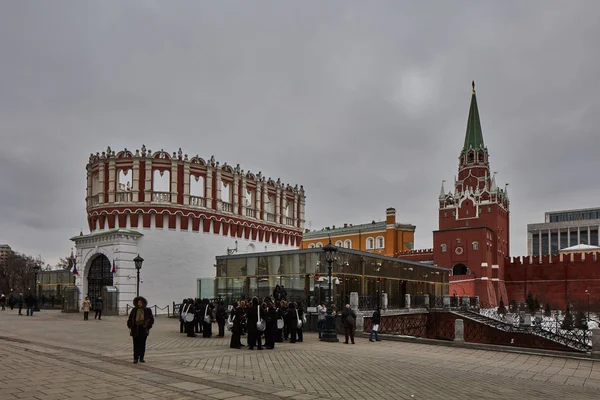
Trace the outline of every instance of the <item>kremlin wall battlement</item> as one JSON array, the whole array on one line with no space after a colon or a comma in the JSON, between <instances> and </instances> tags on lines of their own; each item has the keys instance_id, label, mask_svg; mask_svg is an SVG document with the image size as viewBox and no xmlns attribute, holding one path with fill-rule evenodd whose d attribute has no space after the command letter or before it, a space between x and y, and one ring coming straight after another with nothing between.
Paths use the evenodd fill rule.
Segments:
<instances>
[{"instance_id":1,"label":"kremlin wall battlement","mask_svg":"<svg viewBox=\"0 0 600 400\"><path fill-rule=\"evenodd\" d=\"M395 257L406 260L411 261L420 261L433 262L434 248L428 249L419 249L402 251L395 253Z\"/></svg>"},{"instance_id":2,"label":"kremlin wall battlement","mask_svg":"<svg viewBox=\"0 0 600 400\"><path fill-rule=\"evenodd\" d=\"M598 296L600 292L600 253L588 253L584 255L578 253L540 257L532 256L506 258L505 263L505 282L508 295L508 301L515 300L522 303L530 292L544 304L549 303L552 309L560 309L564 311L569 303L579 310L587 309L588 296L586 290L591 293L590 306L593 310L600 310L600 302Z\"/></svg>"}]
</instances>

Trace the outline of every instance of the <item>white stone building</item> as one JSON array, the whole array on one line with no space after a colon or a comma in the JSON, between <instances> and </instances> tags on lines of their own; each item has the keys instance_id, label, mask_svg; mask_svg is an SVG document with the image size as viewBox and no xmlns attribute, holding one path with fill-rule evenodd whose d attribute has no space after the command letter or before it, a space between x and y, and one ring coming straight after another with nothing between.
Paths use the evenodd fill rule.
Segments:
<instances>
[{"instance_id":1,"label":"white stone building","mask_svg":"<svg viewBox=\"0 0 600 400\"><path fill-rule=\"evenodd\" d=\"M303 186L292 186L252 173L217 162L212 158L206 161L198 157L189 158L180 151L171 155L162 151L153 153L143 147L133 153L126 150L116 153L109 148L101 154L91 155L87 168L87 211L90 234L75 236L78 276L76 281L81 297L87 295L93 299L106 287L117 287L119 310L123 312L136 294L137 274L133 260L138 254L145 260L140 273L140 295L147 297L150 305L165 306L186 297L210 297L214 296L215 256L246 252L294 249L300 245L304 223L305 196Z\"/></svg>"}]
</instances>

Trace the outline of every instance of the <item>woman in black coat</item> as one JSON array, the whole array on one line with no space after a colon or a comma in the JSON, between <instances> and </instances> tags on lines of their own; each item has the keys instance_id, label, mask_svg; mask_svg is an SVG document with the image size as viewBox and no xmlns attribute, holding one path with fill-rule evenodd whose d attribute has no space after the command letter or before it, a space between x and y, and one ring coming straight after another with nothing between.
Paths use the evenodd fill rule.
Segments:
<instances>
[{"instance_id":1,"label":"woman in black coat","mask_svg":"<svg viewBox=\"0 0 600 400\"><path fill-rule=\"evenodd\" d=\"M232 334L230 344L230 348L234 348L239 349L242 347L241 340L241 321L244 316L243 311L239 303L234 305L233 309L231 311L231 318L233 325L231 330Z\"/></svg>"},{"instance_id":2,"label":"woman in black coat","mask_svg":"<svg viewBox=\"0 0 600 400\"><path fill-rule=\"evenodd\" d=\"M134 363L137 365L138 361L144 363L147 336L154 323L154 318L151 309L147 307L147 300L143 297L135 297L133 301L134 307L130 313L127 323L131 335L133 339L133 343Z\"/></svg>"},{"instance_id":3,"label":"woman in black coat","mask_svg":"<svg viewBox=\"0 0 600 400\"><path fill-rule=\"evenodd\" d=\"M265 334L265 344L267 349L274 349L275 345L275 337L278 331L277 326L277 322L278 314L274 304L271 302L267 302L267 308L265 314L266 327Z\"/></svg>"},{"instance_id":4,"label":"woman in black coat","mask_svg":"<svg viewBox=\"0 0 600 400\"><path fill-rule=\"evenodd\" d=\"M187 337L194 337L198 336L194 333L194 328L196 325L197 313L197 309L194 303L194 299L188 299L189 308L188 309L188 314L194 315L194 320L191 322L185 322Z\"/></svg>"},{"instance_id":5,"label":"woman in black coat","mask_svg":"<svg viewBox=\"0 0 600 400\"><path fill-rule=\"evenodd\" d=\"M202 333L204 338L210 338L212 335L212 325L213 315L212 317L214 307L208 299L203 299L202 304L200 309L202 314L200 316L202 324ZM208 318L210 322L205 322Z\"/></svg>"},{"instance_id":6,"label":"woman in black coat","mask_svg":"<svg viewBox=\"0 0 600 400\"><path fill-rule=\"evenodd\" d=\"M248 343L249 349L253 350L256 345L258 350L262 350L261 331L257 330L258 314L260 305L257 297L254 297L248 309L247 313L247 317ZM264 318L264 315L261 315L261 318Z\"/></svg>"},{"instance_id":7,"label":"woman in black coat","mask_svg":"<svg viewBox=\"0 0 600 400\"><path fill-rule=\"evenodd\" d=\"M289 302L288 308L286 316L285 323L287 327L290 338L290 343L296 343L297 335L297 323L298 319L296 315L296 310L294 302Z\"/></svg>"}]
</instances>

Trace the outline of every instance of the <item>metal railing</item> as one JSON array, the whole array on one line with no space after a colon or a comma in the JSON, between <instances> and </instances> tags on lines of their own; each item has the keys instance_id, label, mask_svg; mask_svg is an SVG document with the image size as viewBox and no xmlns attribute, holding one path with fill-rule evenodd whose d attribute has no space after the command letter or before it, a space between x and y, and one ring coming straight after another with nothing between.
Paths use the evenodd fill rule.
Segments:
<instances>
[{"instance_id":1,"label":"metal railing","mask_svg":"<svg viewBox=\"0 0 600 400\"><path fill-rule=\"evenodd\" d=\"M206 207L206 200L204 197L194 196L190 196L189 201L190 205L196 207Z\"/></svg>"},{"instance_id":2,"label":"metal railing","mask_svg":"<svg viewBox=\"0 0 600 400\"><path fill-rule=\"evenodd\" d=\"M167 310L167 316L168 318L171 317L170 309L170 305L166 305L165 307L160 307L156 305L152 305L154 306L148 306L148 308L150 308L154 310L154 316L158 316L157 311L160 310L160 311ZM126 314L128 315L130 311L130 309L133 309L134 307L128 304L126 306Z\"/></svg>"}]
</instances>

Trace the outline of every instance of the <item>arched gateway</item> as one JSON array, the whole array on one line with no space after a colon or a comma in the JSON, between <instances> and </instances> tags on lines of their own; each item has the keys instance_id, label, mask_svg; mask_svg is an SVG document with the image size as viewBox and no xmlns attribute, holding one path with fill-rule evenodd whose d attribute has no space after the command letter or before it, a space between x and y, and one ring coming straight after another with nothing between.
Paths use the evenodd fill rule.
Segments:
<instances>
[{"instance_id":1,"label":"arched gateway","mask_svg":"<svg viewBox=\"0 0 600 400\"><path fill-rule=\"evenodd\" d=\"M113 275L111 271L111 264L108 258L105 255L101 254L95 257L90 265L88 275L87 273L88 289L86 295L88 295L93 305L97 297L102 294L102 288L106 286L113 286Z\"/></svg>"}]
</instances>

